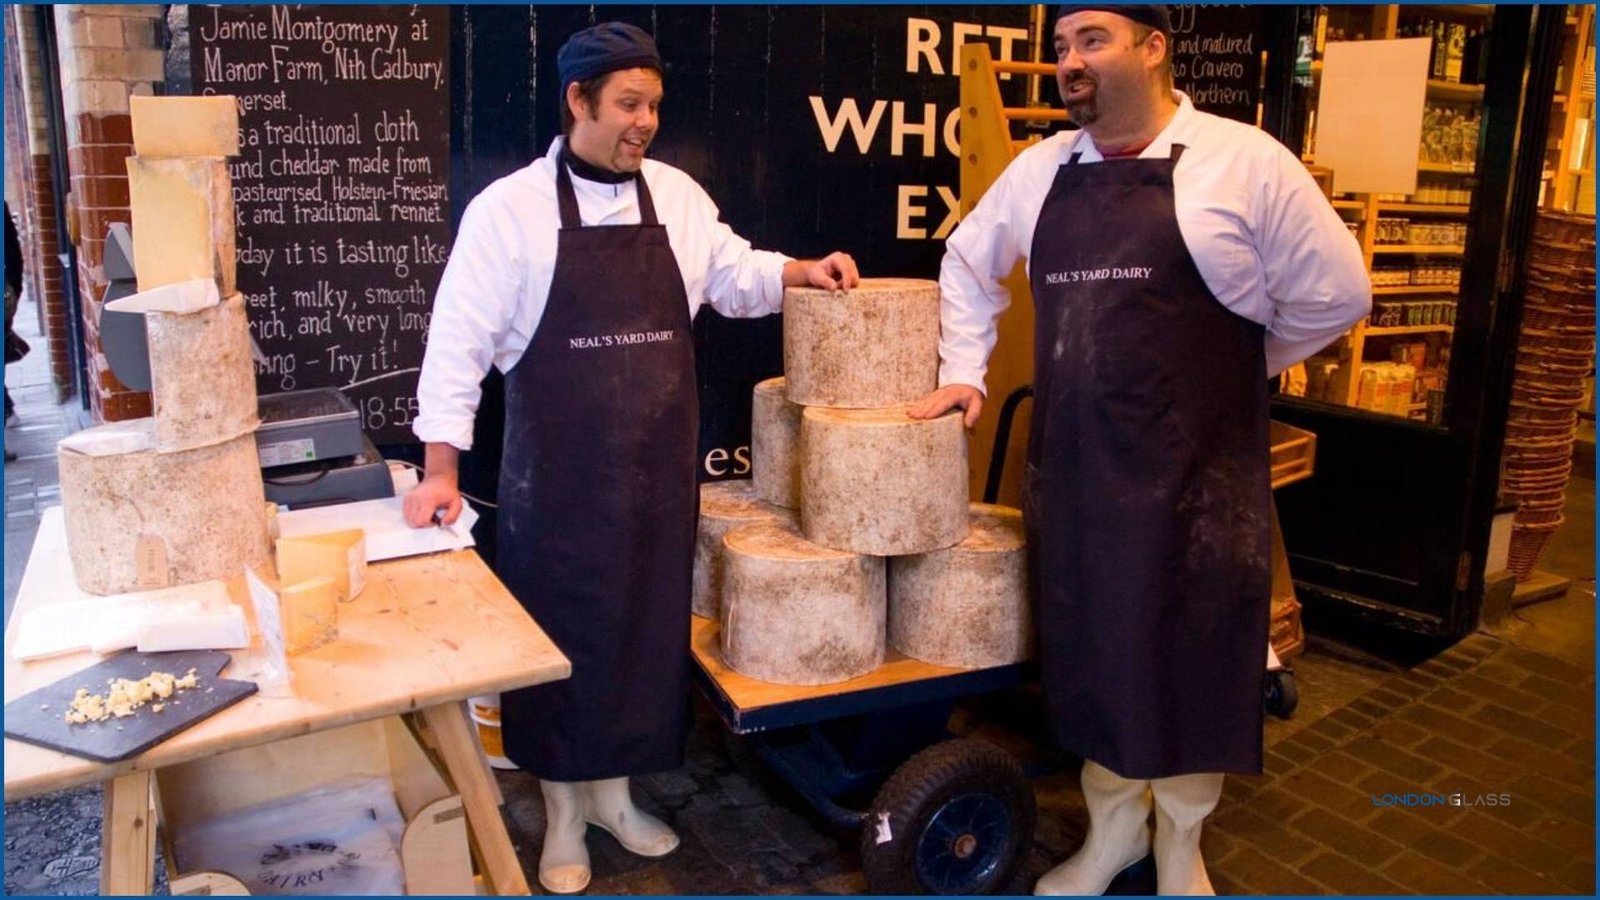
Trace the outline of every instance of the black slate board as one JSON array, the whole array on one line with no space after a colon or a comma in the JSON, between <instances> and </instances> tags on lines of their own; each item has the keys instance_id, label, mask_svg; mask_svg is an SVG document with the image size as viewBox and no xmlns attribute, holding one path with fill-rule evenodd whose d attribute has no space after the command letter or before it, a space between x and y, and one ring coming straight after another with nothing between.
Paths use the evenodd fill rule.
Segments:
<instances>
[{"instance_id":1,"label":"black slate board","mask_svg":"<svg viewBox=\"0 0 1600 900\"><path fill-rule=\"evenodd\" d=\"M4 732L7 737L105 763L115 762L135 755L257 692L256 683L218 678L232 655L210 649L161 653L126 652L32 692L4 706ZM200 683L196 689L176 691L159 714L148 703L130 716L74 725L63 719L78 688L87 688L93 693L106 693L108 678L139 680L154 672L166 672L181 678L193 667Z\"/></svg>"}]
</instances>

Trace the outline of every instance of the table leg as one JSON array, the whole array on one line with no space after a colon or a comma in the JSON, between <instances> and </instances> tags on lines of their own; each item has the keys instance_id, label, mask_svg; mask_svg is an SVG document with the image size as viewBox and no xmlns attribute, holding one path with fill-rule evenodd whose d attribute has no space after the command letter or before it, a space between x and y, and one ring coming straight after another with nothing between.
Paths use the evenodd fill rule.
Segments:
<instances>
[{"instance_id":1,"label":"table leg","mask_svg":"<svg viewBox=\"0 0 1600 900\"><path fill-rule=\"evenodd\" d=\"M111 895L149 895L153 889L155 838L155 820L151 791L151 772L139 771L115 778L104 785L101 864L101 893Z\"/></svg>"},{"instance_id":2,"label":"table leg","mask_svg":"<svg viewBox=\"0 0 1600 900\"><path fill-rule=\"evenodd\" d=\"M495 799L498 795L491 772L480 756L463 703L451 702L424 709L420 713L438 742L438 751L463 801L469 825L482 854L486 880L492 892L499 895L527 895L531 891L511 843Z\"/></svg>"}]
</instances>

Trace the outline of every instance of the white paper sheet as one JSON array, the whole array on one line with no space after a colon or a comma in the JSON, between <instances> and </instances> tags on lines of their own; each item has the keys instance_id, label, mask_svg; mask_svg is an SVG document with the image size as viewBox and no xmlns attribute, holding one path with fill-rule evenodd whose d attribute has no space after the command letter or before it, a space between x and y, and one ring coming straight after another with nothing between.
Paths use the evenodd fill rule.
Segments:
<instances>
[{"instance_id":1,"label":"white paper sheet","mask_svg":"<svg viewBox=\"0 0 1600 900\"><path fill-rule=\"evenodd\" d=\"M1326 45L1318 104L1315 164L1333 169L1333 191L1413 194L1416 184L1431 43L1427 37L1410 39L1331 42Z\"/></svg>"},{"instance_id":2,"label":"white paper sheet","mask_svg":"<svg viewBox=\"0 0 1600 900\"><path fill-rule=\"evenodd\" d=\"M373 500L281 512L278 516L280 536L287 537L358 528L366 533L367 562L466 548L474 545L471 529L480 516L464 501L461 516L452 527L412 528L405 522L401 496Z\"/></svg>"}]
</instances>

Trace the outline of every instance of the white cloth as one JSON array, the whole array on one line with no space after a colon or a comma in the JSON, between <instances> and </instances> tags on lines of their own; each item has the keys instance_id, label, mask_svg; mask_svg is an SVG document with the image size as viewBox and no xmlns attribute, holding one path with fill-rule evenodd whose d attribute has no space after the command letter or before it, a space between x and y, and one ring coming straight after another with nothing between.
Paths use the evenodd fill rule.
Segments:
<instances>
[{"instance_id":1,"label":"white cloth","mask_svg":"<svg viewBox=\"0 0 1600 900\"><path fill-rule=\"evenodd\" d=\"M437 293L418 385L419 410L412 429L421 441L449 443L463 450L471 449L473 419L481 397L480 382L491 364L508 373L529 345L544 313L554 267L560 223L555 181L561 138L556 138L545 156L488 186L467 206ZM783 302L782 269L791 257L754 249L719 219L716 205L686 172L650 159L642 166L659 221L664 224L684 281L691 321L703 303L729 317L759 317L780 311ZM641 219L634 182L613 185L572 178L582 226L638 224Z\"/></svg>"},{"instance_id":2,"label":"white cloth","mask_svg":"<svg viewBox=\"0 0 1600 900\"><path fill-rule=\"evenodd\" d=\"M1257 128L1196 110L1186 95L1174 91L1180 106L1167 126L1139 157L1166 158L1175 142L1186 146L1174 173L1175 210L1181 234L1207 286L1226 308L1266 327L1267 375L1274 375L1317 352L1369 313L1372 291L1359 246L1303 166L1285 147ZM1036 222L1059 166L1080 150L1079 164L1098 164L1104 160L1085 130L1059 133L1023 151L998 178L947 241L940 277L942 308L940 384L965 383L982 389L999 316L1011 301L1000 282L1031 250Z\"/></svg>"}]
</instances>

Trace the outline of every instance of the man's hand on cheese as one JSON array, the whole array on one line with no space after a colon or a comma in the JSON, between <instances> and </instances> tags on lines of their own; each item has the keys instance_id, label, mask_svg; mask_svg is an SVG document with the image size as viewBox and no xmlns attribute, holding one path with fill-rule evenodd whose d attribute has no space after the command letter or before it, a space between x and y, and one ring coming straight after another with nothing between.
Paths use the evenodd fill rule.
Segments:
<instances>
[{"instance_id":1,"label":"man's hand on cheese","mask_svg":"<svg viewBox=\"0 0 1600 900\"><path fill-rule=\"evenodd\" d=\"M959 408L965 411L964 426L970 429L976 425L982 409L985 395L976 387L965 384L949 384L923 397L908 408L908 416L913 419L933 419L953 409Z\"/></svg>"},{"instance_id":2,"label":"man's hand on cheese","mask_svg":"<svg viewBox=\"0 0 1600 900\"><path fill-rule=\"evenodd\" d=\"M415 528L428 527L436 524L453 525L462 512L462 501L458 483L458 467L459 451L450 444L429 442L425 449L426 477L404 497L403 510L407 524ZM436 523L435 514L443 511Z\"/></svg>"},{"instance_id":3,"label":"man's hand on cheese","mask_svg":"<svg viewBox=\"0 0 1600 900\"><path fill-rule=\"evenodd\" d=\"M831 290L850 290L859 284L859 273L856 263L850 255L839 250L817 260L793 260L783 266L782 282L785 287L802 287L807 286Z\"/></svg>"}]
</instances>

